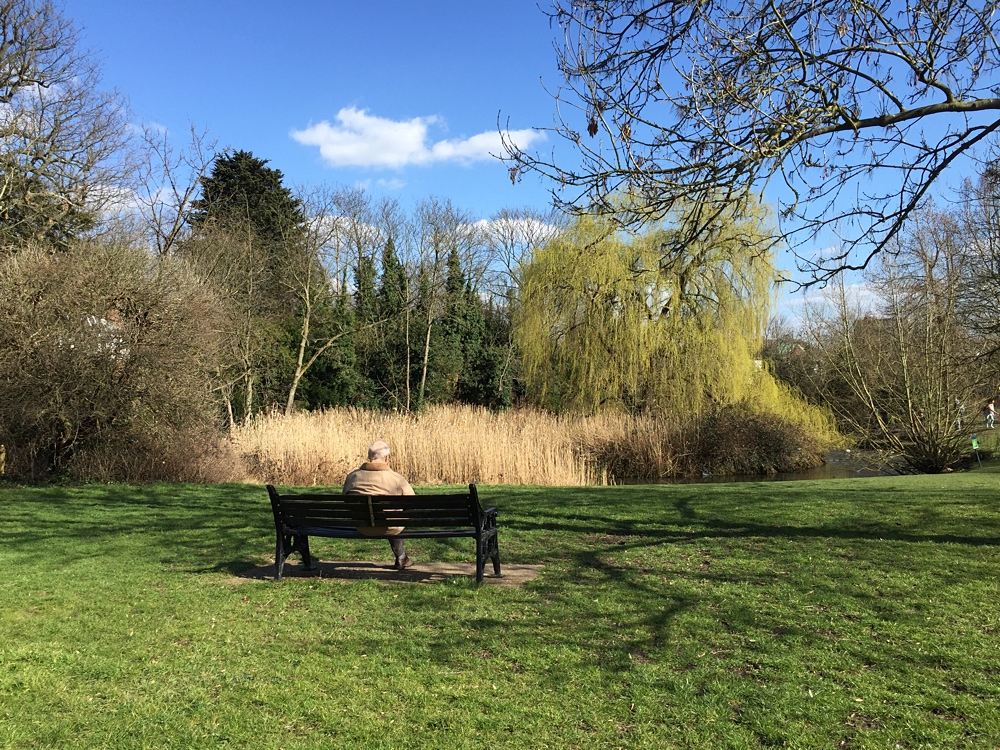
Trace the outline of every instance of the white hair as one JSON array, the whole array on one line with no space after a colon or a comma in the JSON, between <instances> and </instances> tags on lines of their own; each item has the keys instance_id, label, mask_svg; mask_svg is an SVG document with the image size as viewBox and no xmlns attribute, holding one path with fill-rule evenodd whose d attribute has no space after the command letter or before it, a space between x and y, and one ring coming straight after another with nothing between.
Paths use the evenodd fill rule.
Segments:
<instances>
[{"instance_id":1,"label":"white hair","mask_svg":"<svg viewBox=\"0 0 1000 750\"><path fill-rule=\"evenodd\" d=\"M376 441L369 446L368 451L368 461L380 461L386 459L390 453L390 447L385 441Z\"/></svg>"}]
</instances>

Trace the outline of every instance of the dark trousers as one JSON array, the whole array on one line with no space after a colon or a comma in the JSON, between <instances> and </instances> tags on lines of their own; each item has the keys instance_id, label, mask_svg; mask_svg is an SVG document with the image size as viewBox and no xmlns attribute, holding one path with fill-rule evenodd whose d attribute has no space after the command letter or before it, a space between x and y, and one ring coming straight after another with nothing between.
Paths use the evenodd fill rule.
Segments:
<instances>
[{"instance_id":1,"label":"dark trousers","mask_svg":"<svg viewBox=\"0 0 1000 750\"><path fill-rule=\"evenodd\" d=\"M394 554L397 558L401 558L405 556L404 545L404 540L394 536L390 536L388 539L390 546Z\"/></svg>"}]
</instances>

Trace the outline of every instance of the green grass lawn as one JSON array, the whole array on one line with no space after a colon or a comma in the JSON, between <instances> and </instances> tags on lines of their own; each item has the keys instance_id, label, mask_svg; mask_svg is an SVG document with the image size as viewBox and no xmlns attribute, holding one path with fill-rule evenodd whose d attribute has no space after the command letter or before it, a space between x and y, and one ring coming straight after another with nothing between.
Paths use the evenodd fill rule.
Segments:
<instances>
[{"instance_id":1,"label":"green grass lawn","mask_svg":"<svg viewBox=\"0 0 1000 750\"><path fill-rule=\"evenodd\" d=\"M800 482L592 488L481 487L484 503L500 506L500 549L504 562L545 565L539 577L518 589L479 587L461 578L432 585L297 578L278 583L237 577L273 553L273 527L263 487L182 485L50 487L0 486L0 743L3 747L212 748L757 748L985 748L1000 747L1000 586L1000 474L978 471L951 475ZM389 559L384 541L313 540L320 559ZM417 560L471 561L471 541L409 541Z\"/></svg>"}]
</instances>

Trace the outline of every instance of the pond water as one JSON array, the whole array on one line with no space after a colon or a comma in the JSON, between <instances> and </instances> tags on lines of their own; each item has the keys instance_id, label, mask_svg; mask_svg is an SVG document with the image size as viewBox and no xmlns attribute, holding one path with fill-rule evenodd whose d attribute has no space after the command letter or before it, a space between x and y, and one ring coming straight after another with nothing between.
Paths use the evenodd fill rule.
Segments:
<instances>
[{"instance_id":1,"label":"pond water","mask_svg":"<svg viewBox=\"0 0 1000 750\"><path fill-rule=\"evenodd\" d=\"M898 473L878 461L874 455L856 451L844 450L830 453L826 457L826 462L820 466L797 472L779 473L771 475L706 475L699 477L666 479L661 482L674 484L784 481L836 479L858 477L890 476Z\"/></svg>"}]
</instances>

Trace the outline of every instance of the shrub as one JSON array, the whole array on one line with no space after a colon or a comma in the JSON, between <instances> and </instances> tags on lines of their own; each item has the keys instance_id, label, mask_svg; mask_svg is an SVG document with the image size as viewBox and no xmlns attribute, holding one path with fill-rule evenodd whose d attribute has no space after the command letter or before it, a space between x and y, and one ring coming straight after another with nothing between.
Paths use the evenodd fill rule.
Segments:
<instances>
[{"instance_id":1,"label":"shrub","mask_svg":"<svg viewBox=\"0 0 1000 750\"><path fill-rule=\"evenodd\" d=\"M145 251L121 244L80 243L64 253L53 254L41 249L27 249L0 261L0 376L0 442L7 445L8 473L34 478L63 473L78 478L135 480L187 476L181 467L198 465L200 457L218 449L219 435L212 396L212 374L215 370L217 308L212 298L181 264L151 257Z\"/></svg>"},{"instance_id":2,"label":"shrub","mask_svg":"<svg viewBox=\"0 0 1000 750\"><path fill-rule=\"evenodd\" d=\"M822 462L823 453L833 446L821 436L810 434L802 427L771 413L755 411L743 405L717 410L707 415L687 430L684 441L691 446L684 470L689 474L700 472L723 475L762 475L796 471L815 466Z\"/></svg>"}]
</instances>

